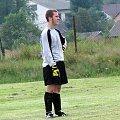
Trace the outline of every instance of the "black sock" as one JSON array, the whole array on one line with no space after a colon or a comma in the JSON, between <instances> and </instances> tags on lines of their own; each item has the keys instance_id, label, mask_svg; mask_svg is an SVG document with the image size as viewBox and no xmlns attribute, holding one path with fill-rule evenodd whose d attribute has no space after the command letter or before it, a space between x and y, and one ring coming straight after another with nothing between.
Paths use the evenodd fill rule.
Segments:
<instances>
[{"instance_id":1,"label":"black sock","mask_svg":"<svg viewBox=\"0 0 120 120\"><path fill-rule=\"evenodd\" d=\"M44 99L45 105L46 113L48 113L52 111L52 105L53 97L53 93L45 92Z\"/></svg>"},{"instance_id":2,"label":"black sock","mask_svg":"<svg viewBox=\"0 0 120 120\"><path fill-rule=\"evenodd\" d=\"M61 111L61 101L60 94L54 93L53 94L53 102L55 113L56 114Z\"/></svg>"}]
</instances>

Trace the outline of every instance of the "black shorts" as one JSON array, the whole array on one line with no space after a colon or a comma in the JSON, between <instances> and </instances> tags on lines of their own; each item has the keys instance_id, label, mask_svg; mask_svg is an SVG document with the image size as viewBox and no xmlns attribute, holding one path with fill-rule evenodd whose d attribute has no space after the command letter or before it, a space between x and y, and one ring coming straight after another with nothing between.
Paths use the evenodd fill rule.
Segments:
<instances>
[{"instance_id":1,"label":"black shorts","mask_svg":"<svg viewBox=\"0 0 120 120\"><path fill-rule=\"evenodd\" d=\"M44 82L45 86L48 85L55 84L56 85L60 85L68 83L67 75L66 74L65 65L63 61L60 61L56 63L56 64L58 68L60 73L60 77L53 77L52 73L52 69L48 64L47 66L43 68L43 72Z\"/></svg>"}]
</instances>

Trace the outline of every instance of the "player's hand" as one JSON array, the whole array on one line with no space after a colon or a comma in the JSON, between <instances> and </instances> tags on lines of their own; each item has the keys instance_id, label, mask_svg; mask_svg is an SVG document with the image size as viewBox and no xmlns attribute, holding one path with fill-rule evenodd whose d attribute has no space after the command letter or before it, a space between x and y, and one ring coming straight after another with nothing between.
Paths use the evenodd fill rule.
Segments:
<instances>
[{"instance_id":1,"label":"player's hand","mask_svg":"<svg viewBox=\"0 0 120 120\"><path fill-rule=\"evenodd\" d=\"M59 70L56 65L53 65L52 68L53 73L53 77L56 77L54 76L59 77Z\"/></svg>"},{"instance_id":2,"label":"player's hand","mask_svg":"<svg viewBox=\"0 0 120 120\"><path fill-rule=\"evenodd\" d=\"M65 46L63 44L62 48L63 54L65 50Z\"/></svg>"}]
</instances>

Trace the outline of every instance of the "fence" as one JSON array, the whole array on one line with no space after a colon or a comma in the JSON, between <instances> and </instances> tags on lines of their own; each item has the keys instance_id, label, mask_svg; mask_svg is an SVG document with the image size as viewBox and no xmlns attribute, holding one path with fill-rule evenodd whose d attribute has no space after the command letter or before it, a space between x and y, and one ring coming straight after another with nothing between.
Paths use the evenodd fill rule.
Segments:
<instances>
[{"instance_id":1,"label":"fence","mask_svg":"<svg viewBox=\"0 0 120 120\"><path fill-rule=\"evenodd\" d=\"M0 51L1 58L2 60L5 56L5 52L4 48L2 44L1 37L0 39L0 43L1 53Z\"/></svg>"},{"instance_id":2,"label":"fence","mask_svg":"<svg viewBox=\"0 0 120 120\"><path fill-rule=\"evenodd\" d=\"M120 47L119 30L120 26L119 25L119 21L115 22L110 19L103 19L99 21L100 17L96 18L96 17L92 14L82 14L77 14L73 15L75 16L71 16L71 20L69 24L70 26L71 24L71 29L68 29L67 33L66 38L68 37L68 39L66 40L72 39L68 44L68 45L65 52L65 60L68 76L68 78L78 78L93 77L116 76L120 75ZM31 46L29 50L27 45L25 49L24 53L22 51L22 57L23 55L28 55L27 59L16 58L14 57L11 61L7 60L6 64L5 66L3 61L1 62L0 60L0 75L1 83L18 82L33 81L42 80L42 68L38 68L42 63L41 59L38 57L34 58L34 57L29 58L29 56L34 56L35 53L39 54L40 49L36 46L32 48ZM1 51L1 56L5 56L5 52L3 46L2 47L2 42L0 39ZM91 20L93 16L94 17L95 17L96 21ZM69 30L73 31L71 36L71 31L69 34ZM24 48L21 49L24 50ZM106 22L109 21L108 23Z\"/></svg>"}]
</instances>

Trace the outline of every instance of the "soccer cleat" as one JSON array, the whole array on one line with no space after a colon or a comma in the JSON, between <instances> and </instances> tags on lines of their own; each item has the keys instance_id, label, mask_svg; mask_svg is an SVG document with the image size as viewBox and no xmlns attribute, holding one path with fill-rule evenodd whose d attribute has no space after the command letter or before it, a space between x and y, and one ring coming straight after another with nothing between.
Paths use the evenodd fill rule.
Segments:
<instances>
[{"instance_id":1,"label":"soccer cleat","mask_svg":"<svg viewBox=\"0 0 120 120\"><path fill-rule=\"evenodd\" d=\"M60 111L54 114L58 115L56 116L67 116L67 114L63 112Z\"/></svg>"},{"instance_id":2,"label":"soccer cleat","mask_svg":"<svg viewBox=\"0 0 120 120\"><path fill-rule=\"evenodd\" d=\"M54 117L52 112L48 112L47 114L46 112L46 118L53 118Z\"/></svg>"}]
</instances>

